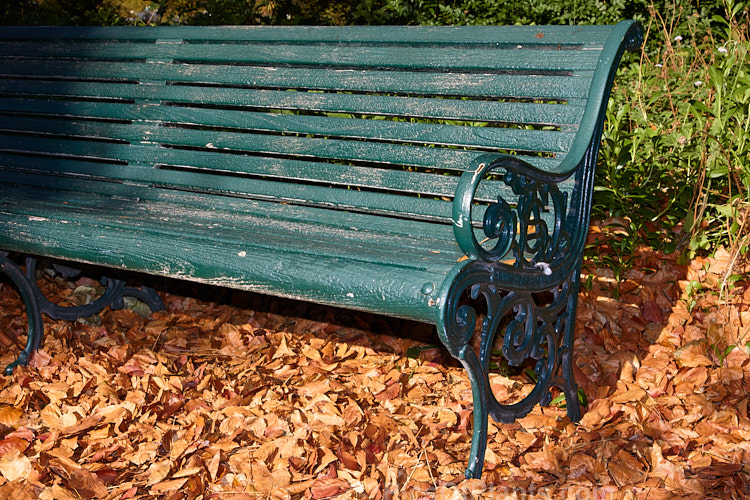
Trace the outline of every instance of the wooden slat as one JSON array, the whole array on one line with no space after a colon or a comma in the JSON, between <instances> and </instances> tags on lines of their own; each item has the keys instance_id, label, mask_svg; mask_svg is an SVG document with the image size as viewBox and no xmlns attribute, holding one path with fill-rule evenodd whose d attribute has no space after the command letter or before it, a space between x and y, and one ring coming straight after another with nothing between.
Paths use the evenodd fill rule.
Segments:
<instances>
[{"instance_id":1,"label":"wooden slat","mask_svg":"<svg viewBox=\"0 0 750 500\"><path fill-rule=\"evenodd\" d=\"M575 136L570 132L482 127L471 127L349 118L307 117L260 113L244 113L209 110L146 106L139 108L142 117L150 117L149 123L107 123L18 116L8 117L1 130L53 134L63 136L101 137L117 140L158 142L163 144L213 148L227 148L233 150L311 156L332 159L369 161L437 168L465 169L464 156L454 161L455 149L432 148L425 150L424 145L452 146L493 150L509 150L563 153ZM189 125L230 129L235 128L250 132L275 132L282 135L256 135L251 133L203 130L181 128ZM444 167L437 163L426 163L410 156L414 154L435 161L446 162ZM361 139L379 141L364 152ZM308 135L325 136L326 139L309 138ZM409 143L413 146L400 145Z\"/></svg>"},{"instance_id":2,"label":"wooden slat","mask_svg":"<svg viewBox=\"0 0 750 500\"><path fill-rule=\"evenodd\" d=\"M558 126L574 125L579 123L584 107L579 105L545 104L522 102L500 102L492 101L346 94L342 93L299 92L177 86L98 83L26 81L25 80L0 80L0 92L13 96L43 96L145 100L186 104L233 106L299 111L367 114L413 118L487 122L517 123Z\"/></svg>"},{"instance_id":3,"label":"wooden slat","mask_svg":"<svg viewBox=\"0 0 750 500\"><path fill-rule=\"evenodd\" d=\"M164 169L185 170L184 164L191 170L221 175L234 174L275 179L288 179L301 182L336 185L348 188L360 188L392 192L417 193L423 196L452 197L457 185L457 176L445 175L441 172L433 173L410 172L400 168L389 169L288 159L219 154L202 151L186 151L171 149L136 146L126 155L116 155L121 148L114 149L112 144L97 145L102 152L108 152L114 161L123 158L149 165L164 165ZM77 174L132 181L141 179L119 163L85 162L79 165L66 162L59 165L53 161L54 157L46 156L50 162L47 167L53 172L64 172L66 168ZM479 200L491 201L509 191L502 182L488 181L483 184L477 194ZM7 163L0 158L0 164L21 168L25 165L21 159ZM79 155L80 159L92 158L96 147L92 146L84 152L87 156ZM22 151L21 148L13 149L7 151Z\"/></svg>"},{"instance_id":4,"label":"wooden slat","mask_svg":"<svg viewBox=\"0 0 750 500\"><path fill-rule=\"evenodd\" d=\"M117 131L116 136L130 141L175 146L258 154L310 160L315 159L386 164L401 167L416 167L432 169L464 170L478 154L474 151L383 143L371 143L354 140L333 140L324 138L292 136L281 136L220 131L162 127L157 124L127 124L101 124L101 131ZM0 150L46 152L153 163L159 160L148 160L143 156L159 153L108 143L13 135L0 138ZM528 150L540 150L555 149L561 152L572 134L529 130L507 138L502 146L509 149ZM190 166L190 159L186 157L184 164Z\"/></svg>"},{"instance_id":5,"label":"wooden slat","mask_svg":"<svg viewBox=\"0 0 750 500\"><path fill-rule=\"evenodd\" d=\"M510 74L502 76L478 73L445 75L435 72L360 70L338 70L334 69L239 66L208 64L153 64L121 62L115 63L107 62L7 59L0 67L0 75L64 79L114 79L134 82L146 79L157 81L188 83L209 83L217 85L238 85L257 88L326 90L345 90L359 92L424 95L448 95L491 98L557 99L586 98L592 72L579 72L572 76L556 75L551 76Z\"/></svg>"},{"instance_id":6,"label":"wooden slat","mask_svg":"<svg viewBox=\"0 0 750 500\"><path fill-rule=\"evenodd\" d=\"M89 171L81 170L82 162L76 162L73 168L59 168L59 173L88 175L75 177L59 177L18 172L11 173L9 178L18 183L28 183L24 188L9 188L14 191L32 193L32 197L42 199L46 188L55 189L50 202L56 207L64 198L66 206L70 203L95 210L107 205L118 217L141 218L131 210L141 201L150 200L152 204L163 204L165 208L154 208L154 214L167 216L178 204L192 213L189 220L198 222L196 213L200 213L203 221L207 226L216 227L222 220L233 225L246 218L254 227L259 219L281 221L296 228L313 223L320 238L324 235L360 240L359 235L372 232L392 235L398 245L407 246L413 245L422 249L429 248L431 253L453 253L458 252L453 235L450 219L433 217L418 223L401 219L393 220L388 217L381 217L368 211L361 213L349 211L347 207L329 205L328 209L226 197L198 193L192 194L160 188L124 184L103 183L91 177L102 168L102 164L92 165ZM479 225L484 215L484 207L478 205L472 217ZM504 193L494 193L513 204L516 196L506 188ZM566 191L573 188L573 180L559 186ZM112 197L108 202L99 201L100 196ZM1 164L12 163L0 155ZM478 229L477 239L484 240L483 234ZM329 208L346 210L334 213ZM181 223L187 219L177 216ZM59 164L66 160L54 159ZM434 223L444 223L442 228ZM541 218L548 219L543 213Z\"/></svg>"},{"instance_id":7,"label":"wooden slat","mask_svg":"<svg viewBox=\"0 0 750 500\"><path fill-rule=\"evenodd\" d=\"M253 178L218 176L210 173L166 170L131 165L126 167L115 164L102 163L97 165L99 176L137 183L145 186L152 184L167 186L177 189L202 191L235 196L243 196L255 199L270 200L303 205L307 204L342 209L394 215L416 219L449 221L451 217L451 202L433 198L406 196L388 193L365 191L300 183L296 184ZM93 163L74 163L64 171L73 174L89 176L93 174L86 168ZM62 165L47 161L43 163L45 170Z\"/></svg>"},{"instance_id":8,"label":"wooden slat","mask_svg":"<svg viewBox=\"0 0 750 500\"><path fill-rule=\"evenodd\" d=\"M349 165L274 158L217 154L203 151L186 151L171 149L160 149L138 147L127 155L116 153L122 149L113 150L107 145L102 145L98 148L92 147L85 151L90 157L95 149L101 149L101 158L106 154L114 159L127 159L153 165L160 164L180 166L185 165L195 170L212 171L220 175L224 173L233 173L283 179L296 179L302 182L328 183L337 185L393 191L411 192L434 196L453 196L457 182L457 177L429 173L411 172L401 169L382 169ZM132 180L123 168L110 169L100 166L75 171L91 175ZM14 151L21 151L21 147L17 147ZM66 149L68 155L71 149Z\"/></svg>"},{"instance_id":9,"label":"wooden slat","mask_svg":"<svg viewBox=\"0 0 750 500\"><path fill-rule=\"evenodd\" d=\"M58 190L46 193L37 188L24 190L4 188L0 184L0 193L6 202L15 205L14 214L64 220L68 223L91 224L93 220L98 225L109 227L113 230L122 229L160 234L173 240L180 240L185 234L185 220L190 220L190 237L221 245L249 245L254 247L256 252L289 252L365 262L381 262L384 254L406 254L399 265L419 269L427 269L433 265L430 260L441 259L446 262L455 262L462 254L456 244L447 237L453 234L450 225L390 219L391 225L412 227L416 231L427 232L416 227L429 224L434 234L423 238L406 233L406 229L381 233L374 230L362 231L334 223L342 212L327 210L325 224L315 221L294 221L287 218L275 219L263 214L246 215L218 210L202 210L192 206L145 201L114 200L91 193L62 192ZM435 238L434 233L442 233L444 238Z\"/></svg>"},{"instance_id":10,"label":"wooden slat","mask_svg":"<svg viewBox=\"0 0 750 500\"><path fill-rule=\"evenodd\" d=\"M8 173L8 191L14 193L26 192L38 199L48 199L41 195L45 192L51 201L63 199L70 203L74 200L77 206L91 208L108 204L117 212L122 208L136 205L140 201L150 201L152 206L173 207L154 210L168 213L180 205L205 215L205 219L243 217L296 224L308 224L312 221L324 231L354 231L361 233L391 234L400 241L413 240L418 247L427 241L441 242L433 245L451 247L455 246L455 239L450 229L450 221L423 222L417 223L410 221L361 212L339 211L333 217L331 209L201 193L181 191L158 187L106 182L86 176L74 176L60 177L16 170ZM39 163L28 164L20 163L16 167L42 168ZM0 164L14 163L6 156L0 155ZM49 161L61 164L67 160L55 159ZM70 170L63 167L56 169L62 173ZM75 160L79 166L85 162Z\"/></svg>"},{"instance_id":11,"label":"wooden slat","mask_svg":"<svg viewBox=\"0 0 750 500\"><path fill-rule=\"evenodd\" d=\"M428 271L409 269L389 263L371 263L341 258L325 259L292 251L270 252L254 248L252 239L237 241L236 245L219 245L206 240L192 237L191 232L184 232L179 239L167 237L164 233L137 231L106 226L89 219L86 223L64 222L58 217L30 217L5 211L0 206L0 222L5 230L0 233L0 249L78 261L212 284L381 313L427 322L434 321L434 301L420 292L425 283L440 285L450 266L432 259L433 268ZM304 242L304 235L299 235L298 240Z\"/></svg>"},{"instance_id":12,"label":"wooden slat","mask_svg":"<svg viewBox=\"0 0 750 500\"><path fill-rule=\"evenodd\" d=\"M600 46L612 30L613 26L506 26L500 27L486 26L442 27L403 26L377 27L366 26L346 27L266 27L250 26L222 27L190 27L167 26L161 27L6 27L0 28L0 39L17 40L27 39L36 40L45 39L151 41L160 39L169 40L281 42L307 44L324 42L388 44L392 40L413 44L437 44L442 45L463 44L495 46L503 44L568 45L578 46L583 44Z\"/></svg>"},{"instance_id":13,"label":"wooden slat","mask_svg":"<svg viewBox=\"0 0 750 500\"><path fill-rule=\"evenodd\" d=\"M397 46L340 47L336 45L299 45L255 44L245 47L233 44L161 44L117 43L100 42L96 43L78 42L73 44L36 42L32 43L8 42L0 45L0 58L17 57L111 60L138 60L202 62L284 66L295 65L318 67L369 68L438 69L442 72L459 71L488 71L493 72L524 71L541 73L583 71L595 70L598 59L598 50L540 50L532 48L505 48L486 50L456 47L444 48Z\"/></svg>"}]
</instances>

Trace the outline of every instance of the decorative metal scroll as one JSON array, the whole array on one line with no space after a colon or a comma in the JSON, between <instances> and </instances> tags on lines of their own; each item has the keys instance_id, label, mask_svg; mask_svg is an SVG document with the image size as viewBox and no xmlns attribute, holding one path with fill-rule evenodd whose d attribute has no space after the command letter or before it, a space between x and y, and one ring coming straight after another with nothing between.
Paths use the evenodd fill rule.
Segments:
<instances>
[{"instance_id":1,"label":"decorative metal scroll","mask_svg":"<svg viewBox=\"0 0 750 500\"><path fill-rule=\"evenodd\" d=\"M580 266L580 256L571 241L568 224L568 194L560 191L558 184L567 177L543 172L511 156L485 155L477 160L474 168L464 173L459 181L453 207L454 230L458 243L469 259L454 271L451 282L441 297L438 333L451 354L462 362L471 380L474 404L474 428L467 477L480 477L482 469L487 437L488 416L499 422L509 423L527 414L536 404L547 405L552 401L551 387L559 387L565 393L568 414L572 421L580 419L576 385L572 373L572 345ZM535 378L534 388L517 402L506 404L499 403L489 386L490 359L496 340L501 341L503 355L512 367L531 361ZM490 175L495 175L514 193L514 200L499 199L486 207L481 222L471 215L476 206L475 195L479 184ZM485 246L476 239L480 228L492 246Z\"/></svg>"},{"instance_id":2,"label":"decorative metal scroll","mask_svg":"<svg viewBox=\"0 0 750 500\"><path fill-rule=\"evenodd\" d=\"M109 278L105 276L100 279L100 283L105 287L104 293L97 299L89 304L78 306L60 306L49 301L38 287L36 280L36 258L26 257L26 275L42 312L46 314L53 319L66 320L70 321L95 315L107 307L115 310L124 308L124 296L133 297L143 302L153 311L165 310L164 305L156 291L148 287L135 288L126 286L124 281ZM73 278L79 275L81 271L56 264L52 267L66 278Z\"/></svg>"},{"instance_id":3,"label":"decorative metal scroll","mask_svg":"<svg viewBox=\"0 0 750 500\"><path fill-rule=\"evenodd\" d=\"M459 271L448 293L443 297L442 315L438 325L438 333L451 354L460 360L469 375L472 385L474 405L474 425L467 477L477 477L481 474L487 437L488 415L498 422L509 423L525 415L537 404L548 405L552 399L551 388L557 385L565 394L568 414L573 422L581 418L577 398L577 387L572 375L572 359L571 354L578 285L578 266L562 282L545 290L520 291L502 288L503 274L495 265L472 260ZM511 404L500 404L490 389L490 357L498 336L502 337L502 353L511 366L518 366L528 360L534 360L535 387L519 401ZM478 352L472 345L472 337L479 334ZM487 310L482 318L477 310ZM539 297L544 293L548 297L545 301Z\"/></svg>"},{"instance_id":4,"label":"decorative metal scroll","mask_svg":"<svg viewBox=\"0 0 750 500\"><path fill-rule=\"evenodd\" d=\"M126 287L124 281L103 277L100 281L105 287L104 293L92 303L79 306L60 306L49 301L39 288L36 279L36 258L26 258L26 268L25 273L8 257L9 253L0 251L0 270L9 277L18 288L26 308L28 320L28 330L26 346L16 359L5 368L6 375L11 375L16 366L27 365L33 353L41 344L43 333L42 312L53 319L72 320L97 314L105 308L120 309L124 307L124 296L131 296L144 302L153 311L164 310L164 305L159 296L153 289L146 287L137 288ZM81 273L77 270L54 264L55 270L69 279Z\"/></svg>"},{"instance_id":5,"label":"decorative metal scroll","mask_svg":"<svg viewBox=\"0 0 750 500\"><path fill-rule=\"evenodd\" d=\"M566 225L568 195L559 190L558 182L563 179L552 178L511 156L500 157L487 155L479 159L475 169L465 173L460 179L453 208L454 231L459 245L469 258L487 262L497 262L506 267L548 274L563 261L568 254L570 240ZM516 197L514 208L502 197L487 207L481 224L486 240L496 240L492 248L487 249L477 240L475 222L471 212L475 206L474 197L479 183L496 169L503 169L502 180L513 192Z\"/></svg>"}]
</instances>

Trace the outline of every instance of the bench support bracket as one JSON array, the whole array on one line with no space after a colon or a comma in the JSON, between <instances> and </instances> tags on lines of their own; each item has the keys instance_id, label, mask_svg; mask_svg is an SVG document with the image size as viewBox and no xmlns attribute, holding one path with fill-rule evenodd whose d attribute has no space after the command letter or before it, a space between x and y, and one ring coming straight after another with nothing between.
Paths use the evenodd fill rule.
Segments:
<instances>
[{"instance_id":1,"label":"bench support bracket","mask_svg":"<svg viewBox=\"0 0 750 500\"><path fill-rule=\"evenodd\" d=\"M578 400L578 389L573 377L572 347L579 276L577 267L561 284L544 290L510 290L501 288L501 273L491 264L473 261L460 270L443 305L443 320L438 322L438 333L451 354L459 360L467 371L472 385L474 423L470 456L466 474L467 478L479 478L482 472L487 439L488 416L498 422L509 423L528 414L536 404L549 405L552 400L551 388L555 386L561 389L565 397L568 417L577 422L581 416ZM528 360L532 360L535 385L531 391L518 401L511 404L500 404L491 389L490 374L490 360L499 334L502 338L502 353L510 366L519 366Z\"/></svg>"},{"instance_id":2,"label":"bench support bracket","mask_svg":"<svg viewBox=\"0 0 750 500\"><path fill-rule=\"evenodd\" d=\"M581 260L580 253L582 238L571 238L571 228L583 214L571 214L568 208L569 198L557 185L567 177L544 173L514 157L488 154L480 157L461 176L454 200L453 210L454 234L467 260L455 267L443 286L437 323L438 333L451 354L459 360L467 371L472 387L474 407L474 425L470 458L466 476L478 478L481 474L487 442L488 416L501 423L509 423L528 414L536 404L547 406L552 402L551 387L559 387L565 396L567 412L572 421L578 421L581 415L578 399L578 390L573 377L572 349ZM520 367L526 362L535 384L531 391L512 402L500 404L492 391L490 377L491 356L502 353L509 366ZM487 206L481 218L473 214L479 182L492 175L505 183L517 197L513 205L501 198ZM477 237L483 233L487 240L480 242ZM493 351L497 340L501 351Z\"/></svg>"},{"instance_id":3,"label":"bench support bracket","mask_svg":"<svg viewBox=\"0 0 750 500\"><path fill-rule=\"evenodd\" d=\"M105 288L104 293L92 303L79 306L62 306L50 302L39 288L36 279L36 258L26 257L25 273L9 258L7 252L0 252L0 268L18 288L26 308L28 320L28 329L26 346L15 361L9 364L5 369L6 375L10 375L16 366L27 365L33 353L41 344L43 333L42 312L53 319L71 321L97 314L105 308L120 309L124 307L124 297L129 296L142 301L153 311L163 310L165 307L158 294L149 287L134 288L125 286L125 281L103 277L99 281ZM66 278L73 278L79 274L78 270L54 264L54 269Z\"/></svg>"},{"instance_id":4,"label":"bench support bracket","mask_svg":"<svg viewBox=\"0 0 750 500\"><path fill-rule=\"evenodd\" d=\"M33 288L26 276L18 266L8 258L8 252L0 252L0 270L15 284L19 291L25 306L28 322L26 346L21 352L15 361L9 364L5 369L5 374L10 375L15 367L19 365L27 365L33 352L39 348L43 333L43 328L42 313Z\"/></svg>"}]
</instances>

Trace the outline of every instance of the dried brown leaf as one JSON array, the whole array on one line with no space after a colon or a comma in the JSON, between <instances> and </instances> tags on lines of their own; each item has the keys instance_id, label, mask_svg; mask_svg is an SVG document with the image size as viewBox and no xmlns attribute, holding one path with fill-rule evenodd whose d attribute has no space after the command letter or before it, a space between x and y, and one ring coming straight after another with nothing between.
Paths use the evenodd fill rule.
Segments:
<instances>
[{"instance_id":1,"label":"dried brown leaf","mask_svg":"<svg viewBox=\"0 0 750 500\"><path fill-rule=\"evenodd\" d=\"M310 494L313 499L325 499L337 496L349 490L350 488L349 483L343 479L335 478L325 477L317 480L310 488Z\"/></svg>"},{"instance_id":2,"label":"dried brown leaf","mask_svg":"<svg viewBox=\"0 0 750 500\"><path fill-rule=\"evenodd\" d=\"M694 473L701 476L724 477L732 476L743 470L744 466L741 464L721 463L705 467L693 468Z\"/></svg>"},{"instance_id":3,"label":"dried brown leaf","mask_svg":"<svg viewBox=\"0 0 750 500\"><path fill-rule=\"evenodd\" d=\"M69 480L69 486L77 492L83 499L97 499L102 498L107 495L107 488L103 481L95 474L83 468L80 468L73 471Z\"/></svg>"},{"instance_id":4,"label":"dried brown leaf","mask_svg":"<svg viewBox=\"0 0 750 500\"><path fill-rule=\"evenodd\" d=\"M14 450L19 453L23 453L27 449L29 445L29 441L25 439L18 437L10 436L0 440L0 456L4 456L10 453Z\"/></svg>"},{"instance_id":5,"label":"dried brown leaf","mask_svg":"<svg viewBox=\"0 0 750 500\"><path fill-rule=\"evenodd\" d=\"M20 419L23 414L23 411L19 409L12 406L3 406L0 410L0 424L8 426L15 426Z\"/></svg>"},{"instance_id":6,"label":"dried brown leaf","mask_svg":"<svg viewBox=\"0 0 750 500\"><path fill-rule=\"evenodd\" d=\"M617 404L621 404L633 402L643 402L649 398L648 394L642 389L638 387L635 387L629 390L615 394L611 399L611 401Z\"/></svg>"},{"instance_id":7,"label":"dried brown leaf","mask_svg":"<svg viewBox=\"0 0 750 500\"><path fill-rule=\"evenodd\" d=\"M709 366L713 364L711 360L706 355L706 342L701 340L686 345L678 349L674 353L674 357L679 367L688 367Z\"/></svg>"},{"instance_id":8,"label":"dried brown leaf","mask_svg":"<svg viewBox=\"0 0 750 500\"><path fill-rule=\"evenodd\" d=\"M161 495L181 489L185 484L189 478L179 478L177 479L173 479L160 482L152 485L149 492L153 495Z\"/></svg>"},{"instance_id":9,"label":"dried brown leaf","mask_svg":"<svg viewBox=\"0 0 750 500\"><path fill-rule=\"evenodd\" d=\"M608 472L619 488L629 485L641 483L645 476L644 466L630 454L622 450L620 450L607 465Z\"/></svg>"},{"instance_id":10,"label":"dried brown leaf","mask_svg":"<svg viewBox=\"0 0 750 500\"><path fill-rule=\"evenodd\" d=\"M18 500L36 500L40 498L41 488L37 483L33 485L25 482L9 482L0 486L0 498Z\"/></svg>"},{"instance_id":11,"label":"dried brown leaf","mask_svg":"<svg viewBox=\"0 0 750 500\"><path fill-rule=\"evenodd\" d=\"M647 300L642 304L643 317L649 321L653 323L659 324L663 324L664 322L663 312L660 306L655 302L651 300Z\"/></svg>"},{"instance_id":12,"label":"dried brown leaf","mask_svg":"<svg viewBox=\"0 0 750 500\"><path fill-rule=\"evenodd\" d=\"M7 453L3 454L0 458L0 474L7 480L11 482L23 480L27 479L32 471L32 467L30 459L24 455L16 448L10 448Z\"/></svg>"},{"instance_id":13,"label":"dried brown leaf","mask_svg":"<svg viewBox=\"0 0 750 500\"><path fill-rule=\"evenodd\" d=\"M291 356L293 357L297 355L291 350L289 348L287 344L286 335L281 335L281 341L279 345L274 353L272 357L273 360L286 356Z\"/></svg>"}]
</instances>

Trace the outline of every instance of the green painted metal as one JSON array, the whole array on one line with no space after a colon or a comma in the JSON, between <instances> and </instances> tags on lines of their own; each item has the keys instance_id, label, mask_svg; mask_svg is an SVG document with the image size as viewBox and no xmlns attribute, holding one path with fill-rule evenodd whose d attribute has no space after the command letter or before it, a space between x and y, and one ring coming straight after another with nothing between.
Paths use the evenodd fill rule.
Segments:
<instances>
[{"instance_id":1,"label":"green painted metal","mask_svg":"<svg viewBox=\"0 0 750 500\"><path fill-rule=\"evenodd\" d=\"M0 28L0 265L23 292L30 316L29 344L17 363L24 363L41 340L40 310L55 315L59 310L34 293L34 285L9 258L8 251L58 258L301 299L436 324L444 345L468 370L474 394L474 432L467 476L481 475L488 417L508 422L549 401L551 385L563 389L572 421L580 417L572 371L573 326L582 249L587 230L596 158L608 95L622 51L640 45L640 27L631 21L612 26L454 27L214 27ZM496 337L502 337L502 352L512 364L535 359L538 382L532 393L512 405L497 401L488 386L489 359ZM470 339L479 325L481 347L475 352Z\"/></svg>"}]
</instances>

